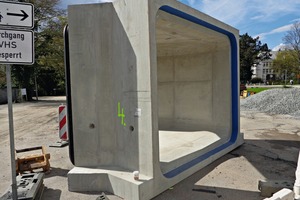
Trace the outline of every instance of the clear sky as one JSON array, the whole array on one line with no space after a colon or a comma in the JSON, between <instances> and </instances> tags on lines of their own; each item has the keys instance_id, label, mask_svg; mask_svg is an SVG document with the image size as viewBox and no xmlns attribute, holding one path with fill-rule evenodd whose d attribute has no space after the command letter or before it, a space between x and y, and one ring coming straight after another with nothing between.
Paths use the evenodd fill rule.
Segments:
<instances>
[{"instance_id":1,"label":"clear sky","mask_svg":"<svg viewBox=\"0 0 300 200\"><path fill-rule=\"evenodd\" d=\"M250 36L255 37L259 36L262 43L267 43L270 49L274 49L283 42L282 39L293 23L300 21L300 0L179 0L179 1L230 25L240 30L240 34L248 33ZM105 1L113 1L111 0L61 0L61 5L64 7L69 4L90 3Z\"/></svg>"}]
</instances>

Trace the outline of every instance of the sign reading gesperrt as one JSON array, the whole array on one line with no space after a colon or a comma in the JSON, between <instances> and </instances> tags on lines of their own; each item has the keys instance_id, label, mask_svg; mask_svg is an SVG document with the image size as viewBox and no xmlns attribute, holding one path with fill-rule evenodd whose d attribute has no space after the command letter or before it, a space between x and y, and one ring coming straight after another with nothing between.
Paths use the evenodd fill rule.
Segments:
<instances>
[{"instance_id":1,"label":"sign reading gesperrt","mask_svg":"<svg viewBox=\"0 0 300 200\"><path fill-rule=\"evenodd\" d=\"M12 26L15 28L17 27L31 29L34 27L33 18L34 20L33 14L34 16L34 8L32 4L26 3L19 3L4 1L0 1L0 27L3 26L9 28Z\"/></svg>"},{"instance_id":2,"label":"sign reading gesperrt","mask_svg":"<svg viewBox=\"0 0 300 200\"><path fill-rule=\"evenodd\" d=\"M34 40L32 31L28 31L10 30L6 30L0 29L0 64L33 64L34 62L34 47L33 42Z\"/></svg>"}]
</instances>

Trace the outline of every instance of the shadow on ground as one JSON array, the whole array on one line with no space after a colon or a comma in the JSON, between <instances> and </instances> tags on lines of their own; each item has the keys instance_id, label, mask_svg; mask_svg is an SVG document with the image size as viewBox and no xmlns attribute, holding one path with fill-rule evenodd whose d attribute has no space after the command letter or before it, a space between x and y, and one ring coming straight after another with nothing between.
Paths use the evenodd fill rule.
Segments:
<instances>
[{"instance_id":1,"label":"shadow on ground","mask_svg":"<svg viewBox=\"0 0 300 200\"><path fill-rule=\"evenodd\" d=\"M300 141L276 140L245 140L244 144L238 148L215 161L209 165L158 196L153 199L156 200L193 200L197 199L206 200L214 200L218 199L231 200L246 200L263 199L266 197L261 197L258 188L258 180L252 177L251 171L254 171L260 174L260 179L273 180L287 180L294 181L300 144ZM248 171L239 166L243 160L249 164L250 170ZM242 185L234 185L234 181L239 184L242 177L248 184ZM227 170L231 172L227 174L231 177L227 177L226 172ZM232 167L232 170L225 168ZM236 177L232 177L235 173L236 173ZM218 176L223 177L218 180ZM250 184L251 188L246 187ZM216 187L212 187L211 185L216 185ZM226 164L226 162L231 164Z\"/></svg>"},{"instance_id":2,"label":"shadow on ground","mask_svg":"<svg viewBox=\"0 0 300 200\"><path fill-rule=\"evenodd\" d=\"M43 194L42 199L47 200L60 200L62 191L58 189L53 189L45 187L44 190Z\"/></svg>"},{"instance_id":3,"label":"shadow on ground","mask_svg":"<svg viewBox=\"0 0 300 200\"><path fill-rule=\"evenodd\" d=\"M68 172L70 171L69 169L65 169L52 167L51 168L50 172L46 173L44 178L46 179L49 178L56 176L67 177Z\"/></svg>"}]
</instances>

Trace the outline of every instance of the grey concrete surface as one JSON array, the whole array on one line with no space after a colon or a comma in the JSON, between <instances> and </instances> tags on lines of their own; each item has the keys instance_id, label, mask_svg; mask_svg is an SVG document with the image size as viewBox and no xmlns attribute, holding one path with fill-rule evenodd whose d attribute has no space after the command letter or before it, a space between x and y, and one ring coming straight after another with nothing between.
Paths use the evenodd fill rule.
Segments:
<instances>
[{"instance_id":1,"label":"grey concrete surface","mask_svg":"<svg viewBox=\"0 0 300 200\"><path fill-rule=\"evenodd\" d=\"M168 190L154 199L159 200L172 199L176 200L187 199L215 200L219 199L234 200L239 200L241 199L248 200L265 199L260 194L258 187L258 180L288 180L293 182L295 179L295 173L300 145L300 121L280 115L275 115L271 116L263 113L255 112L247 112L241 111L241 131L244 132L245 144L221 158L211 164Z\"/></svg>"},{"instance_id":2,"label":"grey concrete surface","mask_svg":"<svg viewBox=\"0 0 300 200\"><path fill-rule=\"evenodd\" d=\"M154 198L154 200L193 200L197 199L206 200L249 200L264 199L259 195L258 184L258 180L268 179L275 180L287 180L294 181L297 157L300 146L300 121L288 118L281 115L269 115L262 113L241 111L241 129L245 137L245 144L215 161L206 167L187 178L181 182L171 187L165 192ZM14 104L15 132L16 149L41 145L48 145L58 141L58 106L64 102L64 98L57 98L53 97L45 98L40 97L41 101L37 102ZM45 188L43 199L48 200L88 200L95 199L102 193L80 193L68 191L67 174L73 167L69 159L67 147L63 148L53 148L47 147L47 151L51 154L50 164L52 169L44 178ZM0 196L6 191L11 183L8 128L7 109L7 105L0 105ZM122 199L113 195L108 195L109 199L114 200Z\"/></svg>"},{"instance_id":3,"label":"grey concrete surface","mask_svg":"<svg viewBox=\"0 0 300 200\"><path fill-rule=\"evenodd\" d=\"M71 143L75 168L68 173L69 190L78 192L107 190L130 200L142 200L151 198L177 183L243 143L242 135L239 130L238 81L239 63L238 42L239 34L238 30L226 24L174 0L122 0L95 4L75 5L68 6L68 14L70 58L70 82L72 106L73 136ZM160 149L160 135L167 137L167 147ZM133 179L132 171L138 171L143 178L138 181ZM192 140L200 140L202 144L190 142ZM175 148L183 154L169 151ZM174 134L183 138L190 138L187 142ZM180 158L173 158L175 153ZM170 140L177 137L178 141ZM167 156L168 162L164 162ZM197 136L200 132L202 137Z\"/></svg>"}]
</instances>

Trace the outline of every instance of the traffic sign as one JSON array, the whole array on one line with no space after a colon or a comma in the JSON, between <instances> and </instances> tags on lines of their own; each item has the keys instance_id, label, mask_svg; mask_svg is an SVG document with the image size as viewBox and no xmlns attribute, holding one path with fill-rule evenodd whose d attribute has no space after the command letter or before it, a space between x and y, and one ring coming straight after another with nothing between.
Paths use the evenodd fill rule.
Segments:
<instances>
[{"instance_id":1,"label":"traffic sign","mask_svg":"<svg viewBox=\"0 0 300 200\"><path fill-rule=\"evenodd\" d=\"M10 30L0 29L0 64L33 64L34 62L34 44L33 46L34 40L33 33L32 31L20 30Z\"/></svg>"},{"instance_id":2,"label":"traffic sign","mask_svg":"<svg viewBox=\"0 0 300 200\"><path fill-rule=\"evenodd\" d=\"M7 28L14 28L19 27L17 28L32 29L34 26L33 20L34 18L34 8L32 4L26 3L18 3L9 1L0 1L0 27L3 26Z\"/></svg>"}]
</instances>

